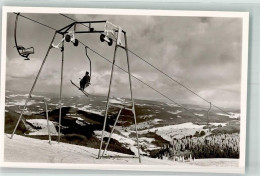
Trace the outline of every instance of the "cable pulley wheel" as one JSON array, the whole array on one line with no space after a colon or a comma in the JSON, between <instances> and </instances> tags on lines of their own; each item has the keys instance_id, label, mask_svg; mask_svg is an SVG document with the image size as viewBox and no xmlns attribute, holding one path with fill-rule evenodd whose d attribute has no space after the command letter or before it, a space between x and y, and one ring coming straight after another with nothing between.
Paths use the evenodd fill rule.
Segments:
<instances>
[{"instance_id":1,"label":"cable pulley wheel","mask_svg":"<svg viewBox=\"0 0 260 176\"><path fill-rule=\"evenodd\" d=\"M66 35L65 37L65 41L68 42L72 41L71 40L71 36L70 35Z\"/></svg>"},{"instance_id":2,"label":"cable pulley wheel","mask_svg":"<svg viewBox=\"0 0 260 176\"><path fill-rule=\"evenodd\" d=\"M75 39L74 43L72 44L77 47L79 43L78 39Z\"/></svg>"},{"instance_id":3,"label":"cable pulley wheel","mask_svg":"<svg viewBox=\"0 0 260 176\"><path fill-rule=\"evenodd\" d=\"M101 34L100 37L100 41L103 42L106 40L103 38L107 37L103 34Z\"/></svg>"}]
</instances>

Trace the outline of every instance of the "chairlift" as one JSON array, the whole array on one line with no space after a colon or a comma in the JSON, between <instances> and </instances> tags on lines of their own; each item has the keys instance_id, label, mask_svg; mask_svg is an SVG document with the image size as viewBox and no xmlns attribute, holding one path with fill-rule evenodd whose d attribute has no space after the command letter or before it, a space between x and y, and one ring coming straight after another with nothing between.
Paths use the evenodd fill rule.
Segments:
<instances>
[{"instance_id":1,"label":"chairlift","mask_svg":"<svg viewBox=\"0 0 260 176\"><path fill-rule=\"evenodd\" d=\"M90 76L89 80L90 78L89 82L86 83L84 88L85 88L91 85L91 81L90 83L91 79L92 71L91 63L91 59L88 55L88 48L86 45L85 50L85 52L87 57L89 61L89 78ZM71 80L71 83L77 88L81 91L87 96L90 94L88 93L80 88L80 87Z\"/></svg>"},{"instance_id":2,"label":"chairlift","mask_svg":"<svg viewBox=\"0 0 260 176\"><path fill-rule=\"evenodd\" d=\"M34 54L34 47L31 47L27 48L21 45L18 45L17 40L17 26L20 13L17 13L16 17L15 26L14 32L15 46L20 56L24 57L26 61L27 60L30 60L29 57L30 54Z\"/></svg>"}]
</instances>

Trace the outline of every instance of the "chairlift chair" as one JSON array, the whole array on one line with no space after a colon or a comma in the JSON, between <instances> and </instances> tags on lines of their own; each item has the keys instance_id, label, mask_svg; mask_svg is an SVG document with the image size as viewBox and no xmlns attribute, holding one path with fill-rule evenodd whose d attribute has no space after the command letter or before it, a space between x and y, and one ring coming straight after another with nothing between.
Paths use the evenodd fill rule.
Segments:
<instances>
[{"instance_id":1,"label":"chairlift chair","mask_svg":"<svg viewBox=\"0 0 260 176\"><path fill-rule=\"evenodd\" d=\"M25 57L25 60L31 60L28 58L30 54L34 54L34 47L32 47L26 48L20 45L19 46L15 46L17 49L20 56Z\"/></svg>"},{"instance_id":2,"label":"chairlift chair","mask_svg":"<svg viewBox=\"0 0 260 176\"><path fill-rule=\"evenodd\" d=\"M19 55L25 58L25 60L30 60L29 57L29 55L34 54L34 47L25 48L24 46L20 45L17 44L17 28L18 20L20 13L17 13L16 18L15 25L14 34L15 44L14 48L15 46L17 50Z\"/></svg>"}]
</instances>

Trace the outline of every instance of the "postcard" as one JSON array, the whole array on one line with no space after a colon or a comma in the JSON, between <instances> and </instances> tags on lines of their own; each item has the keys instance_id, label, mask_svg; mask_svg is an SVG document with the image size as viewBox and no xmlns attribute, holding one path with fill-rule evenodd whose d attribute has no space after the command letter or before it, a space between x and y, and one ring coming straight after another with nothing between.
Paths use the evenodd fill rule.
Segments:
<instances>
[{"instance_id":1,"label":"postcard","mask_svg":"<svg viewBox=\"0 0 260 176\"><path fill-rule=\"evenodd\" d=\"M237 173L243 173L245 168L247 80L249 12L148 10L75 8L7 7L3 7L2 30L1 85L1 166L6 167L75 169L154 171Z\"/></svg>"}]
</instances>

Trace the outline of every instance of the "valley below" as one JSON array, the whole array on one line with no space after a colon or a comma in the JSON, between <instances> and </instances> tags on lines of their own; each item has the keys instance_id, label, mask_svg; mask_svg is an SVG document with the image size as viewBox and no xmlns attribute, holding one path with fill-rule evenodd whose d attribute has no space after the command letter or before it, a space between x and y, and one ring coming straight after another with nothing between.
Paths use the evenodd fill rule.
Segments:
<instances>
[{"instance_id":1,"label":"valley below","mask_svg":"<svg viewBox=\"0 0 260 176\"><path fill-rule=\"evenodd\" d=\"M24 105L27 94L15 94L11 91L6 92L5 117L5 161L10 162L35 162L66 163L109 163L109 159L97 159L104 119L104 111L106 103L106 97L92 95L88 97L82 96L67 97L62 100L61 141L57 144L58 136L59 106L59 99L45 96L45 99L48 103L47 111L49 118L49 131L52 139L51 146L48 142L48 132L46 116L46 108L44 102L33 99L30 101L13 139L9 138L15 126ZM193 105L184 105L197 115L195 116L181 107L170 103L158 101L135 99L135 106L137 117L137 127L141 158L144 164L188 165L193 166L227 166L234 167L238 165L239 151L240 117L238 109L226 109L229 115L215 109L210 111L209 120L209 125L207 122L207 108ZM110 141L107 150L103 155L124 156L138 156L138 149L133 116L129 111L123 110ZM119 110L119 108L114 107L109 109L107 124L105 127L103 150L107 141ZM138 164L138 159L132 159L112 158L112 162L116 164ZM115 104L130 104L128 99L113 97L110 103ZM32 95L41 101L44 97L42 95Z\"/></svg>"}]
</instances>

